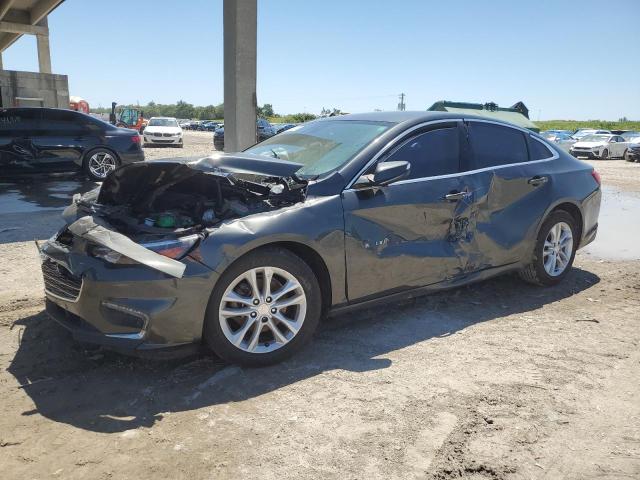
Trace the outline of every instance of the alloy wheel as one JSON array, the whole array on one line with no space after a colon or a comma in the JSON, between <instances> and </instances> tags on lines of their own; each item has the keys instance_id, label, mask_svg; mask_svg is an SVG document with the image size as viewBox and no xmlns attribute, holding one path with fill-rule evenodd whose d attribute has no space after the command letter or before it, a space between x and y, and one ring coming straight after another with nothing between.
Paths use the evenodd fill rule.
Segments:
<instances>
[{"instance_id":1,"label":"alloy wheel","mask_svg":"<svg viewBox=\"0 0 640 480\"><path fill-rule=\"evenodd\" d=\"M289 343L299 331L305 320L307 304L306 295L302 286L295 276L280 268L266 266L251 269L236 277L227 288L220 303L218 317L221 328L227 340L237 348L250 353L267 353L278 349Z\"/></svg>"},{"instance_id":2,"label":"alloy wheel","mask_svg":"<svg viewBox=\"0 0 640 480\"><path fill-rule=\"evenodd\" d=\"M571 227L565 222L559 222L552 226L546 237L543 248L543 262L544 268L548 275L555 277L561 275L569 265L573 251L573 239Z\"/></svg>"},{"instance_id":3,"label":"alloy wheel","mask_svg":"<svg viewBox=\"0 0 640 480\"><path fill-rule=\"evenodd\" d=\"M88 167L91 174L98 178L104 179L113 171L117 168L117 163L114 157L107 152L97 152L91 156L89 160Z\"/></svg>"}]
</instances>

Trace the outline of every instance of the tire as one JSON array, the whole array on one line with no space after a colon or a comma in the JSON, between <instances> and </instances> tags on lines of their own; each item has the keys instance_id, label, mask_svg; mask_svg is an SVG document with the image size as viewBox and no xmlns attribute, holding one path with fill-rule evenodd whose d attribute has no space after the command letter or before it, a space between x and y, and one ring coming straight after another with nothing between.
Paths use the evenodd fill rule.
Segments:
<instances>
[{"instance_id":1,"label":"tire","mask_svg":"<svg viewBox=\"0 0 640 480\"><path fill-rule=\"evenodd\" d=\"M531 263L520 271L519 275L524 281L541 286L551 286L556 285L561 282L571 269L574 259L579 240L577 236L578 231L575 219L567 212L563 210L556 210L551 213L543 223L540 229L536 242ZM571 230L572 239L566 243L571 245L571 251L568 256L568 260L561 272L557 272L552 275L545 267L545 259L544 254L545 244L552 233L552 228L562 224L566 225ZM567 257L565 249L565 253L564 257ZM561 255L557 258L563 258Z\"/></svg>"},{"instance_id":2,"label":"tire","mask_svg":"<svg viewBox=\"0 0 640 480\"><path fill-rule=\"evenodd\" d=\"M118 168L121 164L120 160L114 152L103 148L99 148L92 150L85 155L84 166L85 173L93 181L99 182L104 180L111 172Z\"/></svg>"},{"instance_id":3,"label":"tire","mask_svg":"<svg viewBox=\"0 0 640 480\"><path fill-rule=\"evenodd\" d=\"M602 152L599 159L606 160L609 158L609 153L608 149L605 148Z\"/></svg>"},{"instance_id":4,"label":"tire","mask_svg":"<svg viewBox=\"0 0 640 480\"><path fill-rule=\"evenodd\" d=\"M634 161L630 156L628 150L625 150L624 155L623 153L623 158L628 162L634 162Z\"/></svg>"},{"instance_id":5,"label":"tire","mask_svg":"<svg viewBox=\"0 0 640 480\"><path fill-rule=\"evenodd\" d=\"M310 267L300 258L287 250L280 248L263 248L250 253L236 261L223 273L212 292L205 317L203 335L206 344L215 353L228 362L245 366L264 366L277 363L291 356L310 340L319 322L321 314L321 291L316 277ZM273 299L265 295L265 269L269 269L273 274L271 284ZM275 304L293 301L300 298L307 303L295 303L289 307L285 307L272 316ZM298 285L295 289L275 299L285 282L290 285ZM245 274L256 271L254 290L248 280L240 278ZM249 313L241 315L221 315L221 309L231 313L237 308ZM225 301L229 297L242 298L242 302ZM295 327L287 327L279 319L283 318ZM281 335L280 341L276 341L275 327ZM238 347L229 339L235 335Z\"/></svg>"}]
</instances>

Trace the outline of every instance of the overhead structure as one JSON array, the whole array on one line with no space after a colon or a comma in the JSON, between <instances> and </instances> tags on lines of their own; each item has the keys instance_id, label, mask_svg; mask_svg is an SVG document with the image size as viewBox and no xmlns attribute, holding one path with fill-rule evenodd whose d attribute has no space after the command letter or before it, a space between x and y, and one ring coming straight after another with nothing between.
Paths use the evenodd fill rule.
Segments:
<instances>
[{"instance_id":1,"label":"overhead structure","mask_svg":"<svg viewBox=\"0 0 640 480\"><path fill-rule=\"evenodd\" d=\"M240 151L256 143L257 134L256 129L256 109L257 105L256 94L257 30L257 0L224 0L223 8L224 28L224 102L225 134L225 151L230 152Z\"/></svg>"},{"instance_id":2,"label":"overhead structure","mask_svg":"<svg viewBox=\"0 0 640 480\"><path fill-rule=\"evenodd\" d=\"M52 75L51 57L49 39L48 15L65 0L0 0L0 70L0 107L27 106L69 107L68 82L66 75ZM36 35L39 72L21 72L4 70L2 59L2 53L19 39L23 35Z\"/></svg>"}]
</instances>

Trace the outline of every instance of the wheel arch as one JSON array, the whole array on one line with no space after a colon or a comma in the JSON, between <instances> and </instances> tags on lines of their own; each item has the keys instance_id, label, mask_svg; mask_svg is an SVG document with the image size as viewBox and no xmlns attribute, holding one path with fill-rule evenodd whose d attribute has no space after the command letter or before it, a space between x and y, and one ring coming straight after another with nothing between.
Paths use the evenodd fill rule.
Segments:
<instances>
[{"instance_id":1,"label":"wheel arch","mask_svg":"<svg viewBox=\"0 0 640 480\"><path fill-rule=\"evenodd\" d=\"M260 250L271 248L281 248L287 250L297 256L309 266L316 277L320 286L322 307L322 314L326 314L332 305L332 284L331 277L328 266L323 258L317 250L305 243L294 240L273 240L253 247L244 251L225 266L219 273L221 275L239 260L250 254Z\"/></svg>"},{"instance_id":2,"label":"wheel arch","mask_svg":"<svg viewBox=\"0 0 640 480\"><path fill-rule=\"evenodd\" d=\"M578 230L578 245L581 243L583 234L584 222L582 209L578 203L572 200L566 199L557 202L550 206L548 210L546 211L538 225L536 239L540 233L540 229L547 218L554 212L560 210L566 211L568 213L573 217L576 222Z\"/></svg>"}]
</instances>

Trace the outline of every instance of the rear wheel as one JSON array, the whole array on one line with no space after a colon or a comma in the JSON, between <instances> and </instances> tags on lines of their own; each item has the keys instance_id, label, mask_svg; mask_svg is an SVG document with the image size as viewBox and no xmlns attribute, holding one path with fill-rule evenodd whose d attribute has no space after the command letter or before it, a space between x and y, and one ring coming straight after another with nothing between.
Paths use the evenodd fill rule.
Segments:
<instances>
[{"instance_id":1,"label":"rear wheel","mask_svg":"<svg viewBox=\"0 0 640 480\"><path fill-rule=\"evenodd\" d=\"M567 212L563 210L558 210L551 213L541 227L534 250L531 263L519 272L521 278L530 283L545 286L551 286L560 283L570 270L574 261L575 253L578 243L576 223L574 218Z\"/></svg>"},{"instance_id":2,"label":"rear wheel","mask_svg":"<svg viewBox=\"0 0 640 480\"><path fill-rule=\"evenodd\" d=\"M85 162L85 171L89 178L94 181L102 181L121 164L116 155L110 151L105 149L95 149L88 153Z\"/></svg>"},{"instance_id":3,"label":"rear wheel","mask_svg":"<svg viewBox=\"0 0 640 480\"><path fill-rule=\"evenodd\" d=\"M269 248L250 253L233 264L221 277L213 291L206 314L204 330L205 341L214 352L227 361L249 366L261 366L279 362L287 358L309 341L318 324L321 311L321 294L317 279L308 265L298 257L287 250L276 248Z\"/></svg>"}]
</instances>

